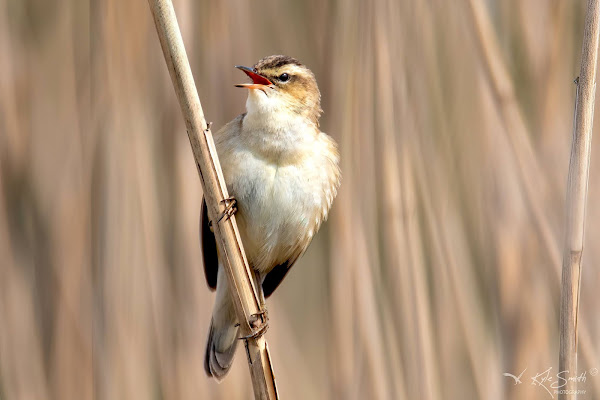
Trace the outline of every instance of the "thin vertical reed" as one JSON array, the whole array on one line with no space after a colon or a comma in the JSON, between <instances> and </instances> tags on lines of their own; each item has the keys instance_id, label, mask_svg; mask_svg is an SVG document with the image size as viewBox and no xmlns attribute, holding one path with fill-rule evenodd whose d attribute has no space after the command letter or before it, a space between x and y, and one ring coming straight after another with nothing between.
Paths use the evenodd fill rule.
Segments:
<instances>
[{"instance_id":1,"label":"thin vertical reed","mask_svg":"<svg viewBox=\"0 0 600 400\"><path fill-rule=\"evenodd\" d=\"M263 310L244 251L234 216L219 219L219 215L225 212L225 199L229 198L209 126L206 123L187 57L173 6L170 0L149 0L150 6L165 58L186 124L188 135L195 159L211 221L219 221L213 227L230 284L242 335L248 337L245 341L250 372L256 399L273 400L278 398L274 375L265 336L249 337L258 327L257 323L267 323L261 313Z\"/></svg>"},{"instance_id":2,"label":"thin vertical reed","mask_svg":"<svg viewBox=\"0 0 600 400\"><path fill-rule=\"evenodd\" d=\"M559 372L565 371L570 378L577 373L577 347L578 313L581 277L581 266L584 238L585 212L587 198L595 95L596 85L596 72L598 53L598 43L600 28L600 0L590 0L588 3L584 31L580 76L576 79L577 89L572 144L567 187L567 216L562 271L561 305L560 310L560 339ZM577 380L567 380L559 392L559 399L564 400L577 398Z\"/></svg>"}]
</instances>

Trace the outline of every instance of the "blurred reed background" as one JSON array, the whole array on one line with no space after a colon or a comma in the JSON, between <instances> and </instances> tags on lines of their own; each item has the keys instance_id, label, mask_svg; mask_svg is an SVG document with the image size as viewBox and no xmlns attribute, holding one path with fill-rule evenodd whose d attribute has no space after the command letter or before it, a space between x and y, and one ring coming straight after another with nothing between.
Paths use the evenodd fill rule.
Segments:
<instances>
[{"instance_id":1,"label":"blurred reed background","mask_svg":"<svg viewBox=\"0 0 600 400\"><path fill-rule=\"evenodd\" d=\"M174 1L206 117L218 128L244 110L246 93L232 86L246 79L233 65L251 65L265 55L282 53L297 57L315 72L322 92L324 113L321 127L340 143L344 180L328 223L268 304L271 317L268 338L282 399L551 399L543 388L530 385L530 377L558 364L558 310L565 195L575 91L573 81L579 70L585 1L516 0L330 1ZM188 140L146 1L0 0L0 399L252 399L244 351L240 347L233 370L220 386L204 376L203 355L213 298L205 284L197 232L201 191ZM579 325L579 370L600 369L600 245L600 145L593 143ZM600 377L587 374L584 399L600 399ZM527 367L520 386L501 373L519 374Z\"/></svg>"}]
</instances>

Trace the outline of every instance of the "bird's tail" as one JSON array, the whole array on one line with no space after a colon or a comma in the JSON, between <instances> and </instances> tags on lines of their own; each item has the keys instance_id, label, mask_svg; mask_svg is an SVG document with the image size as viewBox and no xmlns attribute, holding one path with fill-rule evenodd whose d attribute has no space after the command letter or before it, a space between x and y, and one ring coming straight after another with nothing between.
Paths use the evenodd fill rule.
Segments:
<instances>
[{"instance_id":1,"label":"bird's tail","mask_svg":"<svg viewBox=\"0 0 600 400\"><path fill-rule=\"evenodd\" d=\"M219 327L215 326L214 320L211 320L211 324L207 342L204 367L208 376L212 376L218 381L222 380L229 370L232 364L237 345L238 327L234 324L229 324Z\"/></svg>"}]
</instances>

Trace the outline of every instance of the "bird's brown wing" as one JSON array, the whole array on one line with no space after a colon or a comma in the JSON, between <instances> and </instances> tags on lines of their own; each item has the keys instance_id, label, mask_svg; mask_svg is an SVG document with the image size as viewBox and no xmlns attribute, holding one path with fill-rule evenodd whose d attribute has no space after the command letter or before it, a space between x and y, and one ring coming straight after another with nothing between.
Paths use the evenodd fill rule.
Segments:
<instances>
[{"instance_id":1,"label":"bird's brown wing","mask_svg":"<svg viewBox=\"0 0 600 400\"><path fill-rule=\"evenodd\" d=\"M203 198L202 202L200 224L200 239L202 251L205 275L208 286L213 290L216 290L218 270L218 256L215 236L214 235L210 228L206 202L204 198Z\"/></svg>"}]
</instances>

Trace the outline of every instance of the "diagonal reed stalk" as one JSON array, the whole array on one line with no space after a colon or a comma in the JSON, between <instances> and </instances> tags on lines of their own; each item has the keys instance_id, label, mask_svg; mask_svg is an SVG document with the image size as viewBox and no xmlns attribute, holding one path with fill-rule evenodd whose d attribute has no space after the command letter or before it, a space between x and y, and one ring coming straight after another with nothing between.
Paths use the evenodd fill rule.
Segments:
<instances>
[{"instance_id":1,"label":"diagonal reed stalk","mask_svg":"<svg viewBox=\"0 0 600 400\"><path fill-rule=\"evenodd\" d=\"M574 127L567 188L567 221L562 271L562 287L560 315L560 340L559 371L568 371L567 375L573 377L577 372L577 347L578 311L581 276L581 262L583 249L586 200L587 196L596 83L595 79L597 63L600 13L599 0L588 0L584 31L580 76L577 80L577 90L574 120ZM568 380L559 393L559 400L576 399L577 380Z\"/></svg>"},{"instance_id":2,"label":"diagonal reed stalk","mask_svg":"<svg viewBox=\"0 0 600 400\"><path fill-rule=\"evenodd\" d=\"M230 284L242 335L247 337L257 328L257 324L267 322L262 313L264 305L257 294L257 290L262 290L259 285L254 285L253 275L248 265L234 217L217 219L225 210L225 200L229 197L210 130L206 122L193 78L174 10L171 0L148 0L153 15L160 42L185 121L188 135L198 170L210 218L219 223L213 224L214 231ZM278 398L274 375L267 344L265 337L261 335L255 338L251 337L245 338L249 367L256 399L273 400Z\"/></svg>"}]
</instances>

